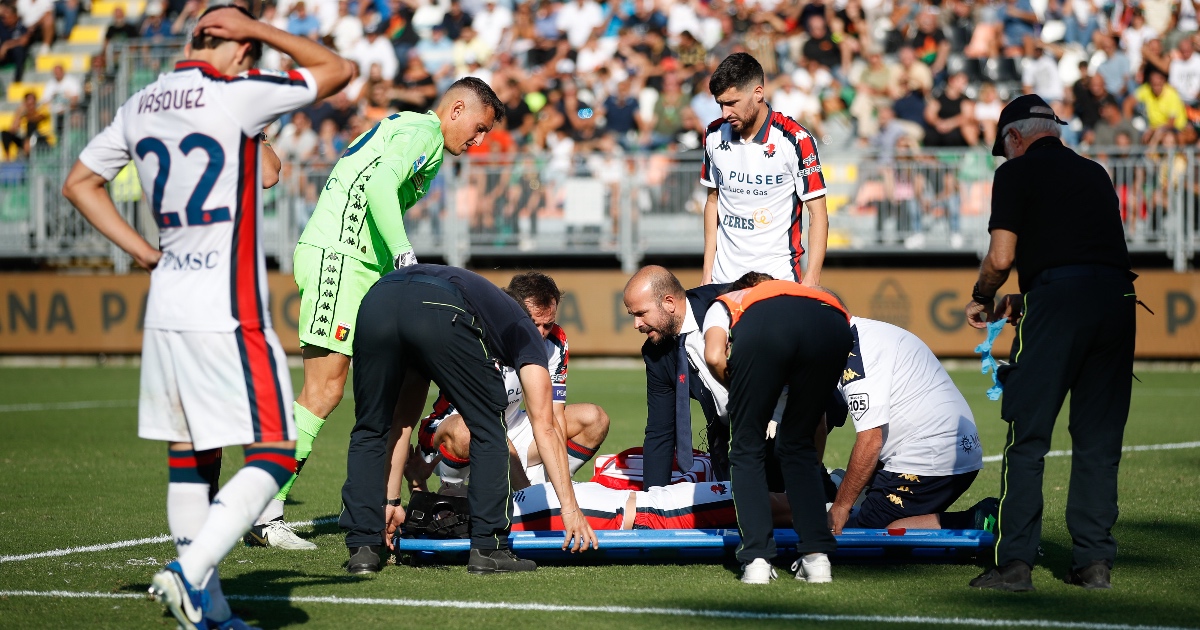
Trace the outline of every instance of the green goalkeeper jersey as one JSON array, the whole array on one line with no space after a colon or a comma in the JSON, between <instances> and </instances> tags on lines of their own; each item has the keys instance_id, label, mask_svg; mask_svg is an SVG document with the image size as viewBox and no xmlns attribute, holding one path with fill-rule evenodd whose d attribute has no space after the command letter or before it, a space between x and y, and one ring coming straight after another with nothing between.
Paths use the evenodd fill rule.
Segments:
<instances>
[{"instance_id":1,"label":"green goalkeeper jersey","mask_svg":"<svg viewBox=\"0 0 1200 630\"><path fill-rule=\"evenodd\" d=\"M300 243L334 250L344 255L390 271L396 256L412 250L403 222L403 214L426 194L443 161L444 139L441 132L439 118L433 113L405 112L388 116L356 139L334 165L311 218L299 239Z\"/></svg>"}]
</instances>

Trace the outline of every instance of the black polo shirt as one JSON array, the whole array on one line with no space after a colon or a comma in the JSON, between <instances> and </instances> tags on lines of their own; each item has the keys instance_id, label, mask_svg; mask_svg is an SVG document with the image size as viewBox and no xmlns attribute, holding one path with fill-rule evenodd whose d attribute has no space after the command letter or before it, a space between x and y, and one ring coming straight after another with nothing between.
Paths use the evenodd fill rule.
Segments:
<instances>
[{"instance_id":1,"label":"black polo shirt","mask_svg":"<svg viewBox=\"0 0 1200 630\"><path fill-rule=\"evenodd\" d=\"M1024 155L1006 162L997 169L994 178L989 231L1000 228L1017 234L1015 266L1018 271L1021 292L1027 291L1033 280L1044 270L1067 265L1088 264L1108 265L1128 271L1131 266L1114 185L1103 166L1077 154L1054 137L1044 137L1033 142Z\"/></svg>"},{"instance_id":2,"label":"black polo shirt","mask_svg":"<svg viewBox=\"0 0 1200 630\"><path fill-rule=\"evenodd\" d=\"M468 311L479 319L485 332L487 346L491 354L503 364L518 369L528 364L536 364L548 369L548 356L544 340L530 318L515 300L487 279L473 272L456 267L428 264L420 264L406 267L389 275L423 275L436 277L448 281L460 290Z\"/></svg>"}]
</instances>

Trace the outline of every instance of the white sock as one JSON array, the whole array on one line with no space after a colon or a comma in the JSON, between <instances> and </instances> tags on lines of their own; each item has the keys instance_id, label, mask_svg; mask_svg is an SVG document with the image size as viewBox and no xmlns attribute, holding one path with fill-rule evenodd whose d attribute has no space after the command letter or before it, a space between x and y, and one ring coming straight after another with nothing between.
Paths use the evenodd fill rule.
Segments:
<instances>
[{"instance_id":1,"label":"white sock","mask_svg":"<svg viewBox=\"0 0 1200 630\"><path fill-rule=\"evenodd\" d=\"M443 483L449 483L455 485L463 485L469 478L470 470L470 466L459 468L455 468L448 465L444 462L440 462L436 468L436 473L440 478Z\"/></svg>"},{"instance_id":2,"label":"white sock","mask_svg":"<svg viewBox=\"0 0 1200 630\"><path fill-rule=\"evenodd\" d=\"M207 519L191 544L179 559L185 578L194 585L203 584L206 577L251 527L280 486L271 474L257 467L245 466L222 488L210 507Z\"/></svg>"},{"instance_id":3,"label":"white sock","mask_svg":"<svg viewBox=\"0 0 1200 630\"><path fill-rule=\"evenodd\" d=\"M180 557L189 548L206 521L209 510L209 485L193 483L168 483L168 521L170 531ZM206 587L210 597L209 619L220 622L229 619L232 614L221 588L219 577L215 570Z\"/></svg>"},{"instance_id":4,"label":"white sock","mask_svg":"<svg viewBox=\"0 0 1200 630\"><path fill-rule=\"evenodd\" d=\"M273 498L269 503L254 525L263 525L274 520L283 518L284 510L284 502L278 499Z\"/></svg>"},{"instance_id":5,"label":"white sock","mask_svg":"<svg viewBox=\"0 0 1200 630\"><path fill-rule=\"evenodd\" d=\"M597 449L590 448L579 444L573 440L568 440L567 445L568 463L570 472L572 476L577 472L595 456Z\"/></svg>"}]
</instances>

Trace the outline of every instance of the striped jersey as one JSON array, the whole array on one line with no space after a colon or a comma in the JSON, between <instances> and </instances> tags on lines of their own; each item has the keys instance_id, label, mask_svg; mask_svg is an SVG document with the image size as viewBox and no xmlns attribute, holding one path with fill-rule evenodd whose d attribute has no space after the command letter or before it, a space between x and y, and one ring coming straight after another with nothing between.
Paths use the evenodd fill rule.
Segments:
<instances>
[{"instance_id":1,"label":"striped jersey","mask_svg":"<svg viewBox=\"0 0 1200 630\"><path fill-rule=\"evenodd\" d=\"M78 158L83 165L109 181L132 159L159 229L162 258L152 273L144 325L148 329L227 332L240 328L254 330L270 328L265 262L261 241L260 132L279 116L314 102L317 84L306 69L281 73L253 70L235 77L222 75L206 62L188 59L130 98L118 111L112 123L89 143Z\"/></svg>"},{"instance_id":2,"label":"striped jersey","mask_svg":"<svg viewBox=\"0 0 1200 630\"><path fill-rule=\"evenodd\" d=\"M569 355L566 332L556 323L545 340L552 387L552 403L566 404L566 389L567 367ZM459 413L446 397L444 393L439 393L431 413L423 419L418 430L418 441L425 453L430 456L434 453L433 440L438 426L445 418ZM510 431L527 421L526 415L522 413L523 391L517 370L508 366L501 366L502 373L508 398L508 404L505 411L505 421Z\"/></svg>"},{"instance_id":3,"label":"striped jersey","mask_svg":"<svg viewBox=\"0 0 1200 630\"><path fill-rule=\"evenodd\" d=\"M381 216L373 209L368 196L367 184L377 168L390 168L402 183L395 193L403 214L426 195L443 162L444 139L441 132L440 119L433 113L402 112L388 116L354 140L335 164L320 195L315 209L298 242L336 251L341 254L381 268L385 272L393 269L393 258L412 249L405 232L402 216Z\"/></svg>"},{"instance_id":4,"label":"striped jersey","mask_svg":"<svg viewBox=\"0 0 1200 630\"><path fill-rule=\"evenodd\" d=\"M737 527L737 521L729 482L683 483L655 487L647 491L634 491L608 488L597 482L573 483L573 489L579 509L594 530L645 529L712 529ZM558 497L550 483L543 483L513 492L512 531L551 530L564 530ZM636 514L628 516L625 512L631 493L635 499ZM630 517L634 519L630 527L626 526Z\"/></svg>"},{"instance_id":5,"label":"striped jersey","mask_svg":"<svg viewBox=\"0 0 1200 630\"><path fill-rule=\"evenodd\" d=\"M801 243L803 202L825 196L826 188L814 138L796 121L767 107L767 121L752 140L744 142L723 118L709 124L705 140L705 152L701 170L701 184L718 190L718 228L712 279L713 283L729 283L750 271L766 273L778 279L801 281L801 257L804 251Z\"/></svg>"}]
</instances>

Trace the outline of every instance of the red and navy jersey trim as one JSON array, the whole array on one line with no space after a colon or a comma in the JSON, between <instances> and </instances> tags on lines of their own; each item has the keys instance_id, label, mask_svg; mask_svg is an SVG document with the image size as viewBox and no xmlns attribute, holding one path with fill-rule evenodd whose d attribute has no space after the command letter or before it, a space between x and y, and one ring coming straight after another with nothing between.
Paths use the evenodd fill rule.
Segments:
<instances>
[{"instance_id":1,"label":"red and navy jersey trim","mask_svg":"<svg viewBox=\"0 0 1200 630\"><path fill-rule=\"evenodd\" d=\"M779 130L782 134L791 144L795 151L797 160L797 174L803 184L803 196L807 198L810 194L824 192L826 188L814 137L801 125L784 114L773 112L770 121L771 126ZM813 197L821 196L817 194Z\"/></svg>"},{"instance_id":2,"label":"red and navy jersey trim","mask_svg":"<svg viewBox=\"0 0 1200 630\"><path fill-rule=\"evenodd\" d=\"M219 72L209 63L197 60L185 60L176 63L175 71L180 71L194 69L199 70L206 78L226 82L232 82L248 80L265 82L283 85L306 86L307 84L302 74L294 69L282 75L275 73L264 73L257 69L251 69L243 75L235 76L225 75Z\"/></svg>"},{"instance_id":3,"label":"red and navy jersey trim","mask_svg":"<svg viewBox=\"0 0 1200 630\"><path fill-rule=\"evenodd\" d=\"M704 504L688 506L674 510L662 510L638 506L635 520L635 528L639 527L651 529L699 529L736 527L736 514L733 503L732 494L728 498Z\"/></svg>"},{"instance_id":4,"label":"red and navy jersey trim","mask_svg":"<svg viewBox=\"0 0 1200 630\"><path fill-rule=\"evenodd\" d=\"M514 520L511 527L512 531L558 531L565 530L565 526L562 520L560 508L554 507L549 509L520 515L519 520ZM607 512L582 508L580 510L593 530L618 530L622 529L624 514L624 509L619 509L615 512Z\"/></svg>"}]
</instances>

